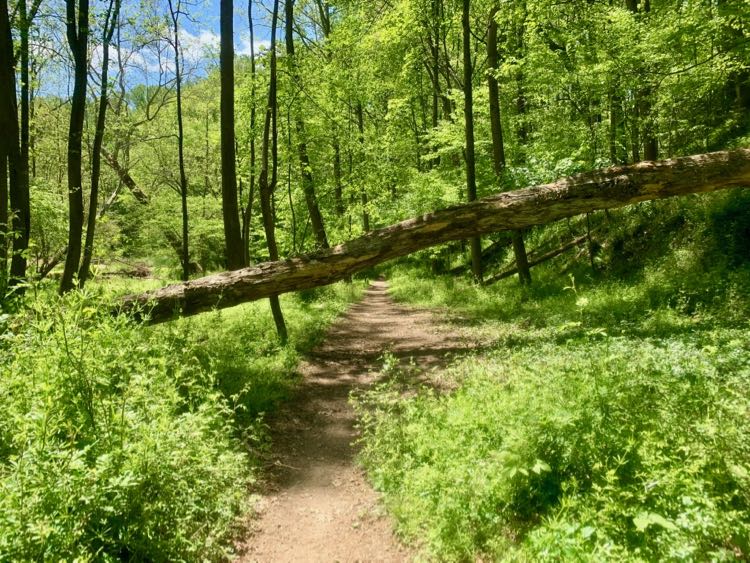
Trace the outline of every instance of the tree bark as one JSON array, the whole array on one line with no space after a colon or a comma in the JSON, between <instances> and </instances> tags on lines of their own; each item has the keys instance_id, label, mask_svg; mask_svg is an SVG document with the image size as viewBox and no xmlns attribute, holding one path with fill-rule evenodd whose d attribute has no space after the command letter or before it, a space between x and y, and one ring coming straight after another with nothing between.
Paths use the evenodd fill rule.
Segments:
<instances>
[{"instance_id":1,"label":"tree bark","mask_svg":"<svg viewBox=\"0 0 750 563\"><path fill-rule=\"evenodd\" d=\"M222 205L225 239L227 268L231 270L243 268L245 253L243 249L237 188L234 122L234 57L233 34L233 0L220 0L220 82L221 86L220 101L221 155L222 183Z\"/></svg>"},{"instance_id":2,"label":"tree bark","mask_svg":"<svg viewBox=\"0 0 750 563\"><path fill-rule=\"evenodd\" d=\"M475 201L477 196L476 179L476 171L473 110L473 90L472 86L473 69L471 55L470 1L471 0L463 0L462 20L463 42L463 58L465 137L465 151L467 194L467 198L469 202ZM481 283L482 277L481 248L481 237L475 236L470 239L472 270L475 279Z\"/></svg>"},{"instance_id":3,"label":"tree bark","mask_svg":"<svg viewBox=\"0 0 750 563\"><path fill-rule=\"evenodd\" d=\"M129 312L153 322L167 321L177 314L190 315L217 308L223 308L285 292L296 291L333 283L368 267L442 243L500 231L521 229L600 209L616 208L635 203L695 193L704 193L726 188L750 186L750 149L739 149L606 169L562 179L552 183L494 195L466 204L427 214L378 230L332 248L289 260L271 262L233 272L226 272L136 295L123 297L117 312Z\"/></svg>"},{"instance_id":4,"label":"tree bark","mask_svg":"<svg viewBox=\"0 0 750 563\"><path fill-rule=\"evenodd\" d=\"M74 59L74 86L72 98L68 139L68 161L67 179L69 210L68 248L59 293L64 293L74 288L74 277L79 269L81 253L84 210L82 187L82 136L84 124L88 68L89 0L78 0L78 7L76 15L76 0L66 0L67 26L67 37Z\"/></svg>"}]
</instances>

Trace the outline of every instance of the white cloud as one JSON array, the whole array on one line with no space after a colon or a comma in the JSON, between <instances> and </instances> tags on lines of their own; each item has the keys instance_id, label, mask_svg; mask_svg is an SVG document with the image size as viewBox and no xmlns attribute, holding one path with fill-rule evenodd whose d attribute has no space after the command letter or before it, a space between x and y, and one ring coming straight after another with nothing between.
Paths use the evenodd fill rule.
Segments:
<instances>
[{"instance_id":1,"label":"white cloud","mask_svg":"<svg viewBox=\"0 0 750 563\"><path fill-rule=\"evenodd\" d=\"M153 77L160 74L168 75L174 72L174 56L171 44L165 38L136 50L123 47L120 54L129 76L140 75ZM206 29L193 32L181 28L180 40L186 72L202 67L204 62L218 59L220 39L219 33ZM251 52L248 32L236 37L235 54L249 56ZM99 73L103 60L103 46L97 45L91 51L90 66L94 72ZM109 70L112 77L118 72L117 48L111 45ZM268 39L255 39L254 46L256 55L271 46Z\"/></svg>"},{"instance_id":2,"label":"white cloud","mask_svg":"<svg viewBox=\"0 0 750 563\"><path fill-rule=\"evenodd\" d=\"M218 53L220 39L220 35L210 30L200 30L196 35L186 30L182 29L180 32L180 41L183 51L183 55L186 61L190 63L195 63L205 58L210 58Z\"/></svg>"},{"instance_id":3,"label":"white cloud","mask_svg":"<svg viewBox=\"0 0 750 563\"><path fill-rule=\"evenodd\" d=\"M238 46L236 43L235 48L236 54L240 55L251 56L251 45L249 35L249 33L240 34L240 40ZM258 39L256 38L254 42L254 50L256 55L262 51L270 47L270 40L264 39Z\"/></svg>"}]
</instances>

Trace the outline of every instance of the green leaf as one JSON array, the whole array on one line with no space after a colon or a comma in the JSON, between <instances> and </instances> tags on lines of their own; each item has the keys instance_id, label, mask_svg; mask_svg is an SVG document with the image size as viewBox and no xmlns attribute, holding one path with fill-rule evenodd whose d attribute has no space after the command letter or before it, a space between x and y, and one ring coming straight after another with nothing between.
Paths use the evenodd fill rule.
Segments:
<instances>
[{"instance_id":1,"label":"green leaf","mask_svg":"<svg viewBox=\"0 0 750 563\"><path fill-rule=\"evenodd\" d=\"M650 525L656 525L668 530L677 530L678 528L674 523L657 513L643 511L633 518L633 522L637 530L641 532L645 531Z\"/></svg>"},{"instance_id":2,"label":"green leaf","mask_svg":"<svg viewBox=\"0 0 750 563\"><path fill-rule=\"evenodd\" d=\"M547 472L551 471L551 467L547 463L540 459L537 459L533 467L532 466L532 471L537 474L541 474L543 472Z\"/></svg>"},{"instance_id":3,"label":"green leaf","mask_svg":"<svg viewBox=\"0 0 750 563\"><path fill-rule=\"evenodd\" d=\"M587 539L594 535L596 531L596 529L590 526L587 526L581 529L582 538Z\"/></svg>"}]
</instances>

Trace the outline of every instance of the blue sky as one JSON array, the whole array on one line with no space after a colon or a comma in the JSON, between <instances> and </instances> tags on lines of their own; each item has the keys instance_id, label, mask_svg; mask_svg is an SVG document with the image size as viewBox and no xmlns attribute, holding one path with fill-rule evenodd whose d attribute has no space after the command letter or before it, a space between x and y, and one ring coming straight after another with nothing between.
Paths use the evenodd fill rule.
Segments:
<instances>
[{"instance_id":1,"label":"blue sky","mask_svg":"<svg viewBox=\"0 0 750 563\"><path fill-rule=\"evenodd\" d=\"M186 71L194 76L204 74L207 64L216 64L218 60L219 28L219 0L195 0L195 5L189 7L190 19L184 17L179 21L182 29L181 37ZM135 52L125 50L126 65L129 69L127 81L132 84L157 82L160 67L165 74L165 80L173 69L172 54L167 51L157 57L154 51L147 50ZM42 95L56 95L64 98L70 96L72 89L72 75L69 63L49 63L44 69L42 79ZM237 55L250 55L250 49L247 12L247 0L235 0L234 9L234 27L235 51ZM270 29L269 0L253 0L253 14L256 52L269 45ZM123 15L137 16L140 8L137 3L123 2ZM93 51L91 65L95 73L101 64L101 46ZM115 54L111 53L111 73L116 72ZM161 3L166 15L167 11L166 0ZM183 0L192 4L193 0Z\"/></svg>"},{"instance_id":2,"label":"blue sky","mask_svg":"<svg viewBox=\"0 0 750 563\"><path fill-rule=\"evenodd\" d=\"M219 0L205 0L202 4L193 9L196 14L193 22L184 21L185 30L194 37L198 37L202 43L214 42L218 44L219 32ZM235 49L238 54L250 54L247 8L247 0L234 1L234 23ZM270 7L269 0L253 0L253 14L256 50L260 47L268 45L270 36L269 15Z\"/></svg>"}]
</instances>

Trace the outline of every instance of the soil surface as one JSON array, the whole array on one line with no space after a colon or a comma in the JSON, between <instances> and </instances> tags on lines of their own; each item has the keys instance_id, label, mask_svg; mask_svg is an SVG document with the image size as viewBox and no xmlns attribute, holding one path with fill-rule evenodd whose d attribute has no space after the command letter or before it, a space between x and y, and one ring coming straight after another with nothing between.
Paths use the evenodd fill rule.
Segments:
<instances>
[{"instance_id":1,"label":"soil surface","mask_svg":"<svg viewBox=\"0 0 750 563\"><path fill-rule=\"evenodd\" d=\"M386 282L376 281L366 291L363 299L332 325L322 345L313 351L300 367L303 379L296 396L269 421L272 440L271 466L252 526L252 532L240 549L245 562L372 561L410 561L416 553L412 548L402 545L393 533L393 523L385 513L378 495L366 481L363 470L355 463L356 417L348 399L350 392L367 387L378 379L384 351L389 351L403 363L412 362L420 373L445 364L451 355L466 350L466 344L433 313L397 305L388 296Z\"/></svg>"}]
</instances>

